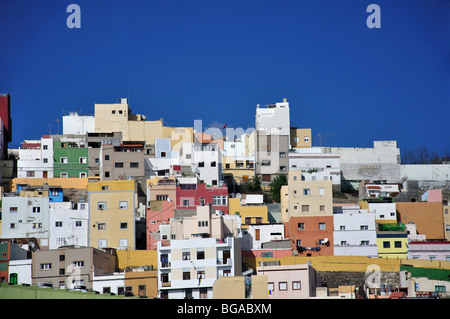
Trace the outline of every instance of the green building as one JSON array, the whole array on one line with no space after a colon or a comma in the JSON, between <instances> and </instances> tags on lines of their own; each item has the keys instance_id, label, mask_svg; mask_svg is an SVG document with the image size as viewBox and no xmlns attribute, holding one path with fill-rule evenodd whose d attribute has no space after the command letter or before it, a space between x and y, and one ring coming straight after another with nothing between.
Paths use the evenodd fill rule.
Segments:
<instances>
[{"instance_id":1,"label":"green building","mask_svg":"<svg viewBox=\"0 0 450 319\"><path fill-rule=\"evenodd\" d=\"M88 178L88 148L81 144L75 142L61 141L54 141L53 149L54 153L54 177L67 177Z\"/></svg>"}]
</instances>

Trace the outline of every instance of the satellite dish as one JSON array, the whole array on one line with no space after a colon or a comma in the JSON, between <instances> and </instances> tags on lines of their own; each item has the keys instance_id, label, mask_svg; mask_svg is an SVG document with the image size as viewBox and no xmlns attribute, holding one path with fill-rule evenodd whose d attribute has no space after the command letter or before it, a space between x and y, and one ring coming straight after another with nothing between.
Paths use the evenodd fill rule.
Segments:
<instances>
[{"instance_id":1,"label":"satellite dish","mask_svg":"<svg viewBox=\"0 0 450 319\"><path fill-rule=\"evenodd\" d=\"M328 238L326 238L323 240L323 244L329 243L328 242Z\"/></svg>"}]
</instances>

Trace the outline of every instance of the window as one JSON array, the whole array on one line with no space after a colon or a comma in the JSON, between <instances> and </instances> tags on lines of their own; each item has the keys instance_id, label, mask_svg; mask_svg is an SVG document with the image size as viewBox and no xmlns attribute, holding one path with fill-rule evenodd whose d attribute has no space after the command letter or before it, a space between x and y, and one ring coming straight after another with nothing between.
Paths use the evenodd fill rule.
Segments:
<instances>
[{"instance_id":1,"label":"window","mask_svg":"<svg viewBox=\"0 0 450 319\"><path fill-rule=\"evenodd\" d=\"M60 163L63 164L69 163L68 162L68 158L66 157L61 157L60 159Z\"/></svg>"},{"instance_id":2,"label":"window","mask_svg":"<svg viewBox=\"0 0 450 319\"><path fill-rule=\"evenodd\" d=\"M279 154L280 158L286 158L286 153L284 152L280 152Z\"/></svg>"},{"instance_id":3,"label":"window","mask_svg":"<svg viewBox=\"0 0 450 319\"><path fill-rule=\"evenodd\" d=\"M227 205L227 196L225 195L214 195L213 198L213 205Z\"/></svg>"},{"instance_id":4,"label":"window","mask_svg":"<svg viewBox=\"0 0 450 319\"><path fill-rule=\"evenodd\" d=\"M157 201L167 201L168 197L168 195L157 195L156 198Z\"/></svg>"},{"instance_id":5,"label":"window","mask_svg":"<svg viewBox=\"0 0 450 319\"><path fill-rule=\"evenodd\" d=\"M272 282L268 282L268 287L269 293L270 295L273 290L274 292L274 283Z\"/></svg>"},{"instance_id":6,"label":"window","mask_svg":"<svg viewBox=\"0 0 450 319\"><path fill-rule=\"evenodd\" d=\"M292 290L301 290L301 282L299 281L293 281L292 284Z\"/></svg>"},{"instance_id":7,"label":"window","mask_svg":"<svg viewBox=\"0 0 450 319\"><path fill-rule=\"evenodd\" d=\"M262 174L262 181L271 181L271 175L269 174Z\"/></svg>"},{"instance_id":8,"label":"window","mask_svg":"<svg viewBox=\"0 0 450 319\"><path fill-rule=\"evenodd\" d=\"M324 195L324 188L319 188L319 195Z\"/></svg>"},{"instance_id":9,"label":"window","mask_svg":"<svg viewBox=\"0 0 450 319\"><path fill-rule=\"evenodd\" d=\"M297 210L298 208L297 204L296 206L295 204L293 207L294 210Z\"/></svg>"},{"instance_id":10,"label":"window","mask_svg":"<svg viewBox=\"0 0 450 319\"><path fill-rule=\"evenodd\" d=\"M109 160L110 158L110 156L109 155L105 155L104 159L105 157L105 160Z\"/></svg>"},{"instance_id":11,"label":"window","mask_svg":"<svg viewBox=\"0 0 450 319\"><path fill-rule=\"evenodd\" d=\"M123 162L116 162L115 165L116 168L123 168L124 166Z\"/></svg>"},{"instance_id":12,"label":"window","mask_svg":"<svg viewBox=\"0 0 450 319\"><path fill-rule=\"evenodd\" d=\"M205 259L205 252L202 250L197 250L197 260L200 260Z\"/></svg>"},{"instance_id":13,"label":"window","mask_svg":"<svg viewBox=\"0 0 450 319\"><path fill-rule=\"evenodd\" d=\"M298 223L298 230L304 230L305 228L305 227L304 223Z\"/></svg>"},{"instance_id":14,"label":"window","mask_svg":"<svg viewBox=\"0 0 450 319\"><path fill-rule=\"evenodd\" d=\"M446 292L446 286L436 285L435 286L435 291L438 292Z\"/></svg>"},{"instance_id":15,"label":"window","mask_svg":"<svg viewBox=\"0 0 450 319\"><path fill-rule=\"evenodd\" d=\"M106 202L98 202L98 206L97 204L98 210L105 210L107 209L107 205Z\"/></svg>"},{"instance_id":16,"label":"window","mask_svg":"<svg viewBox=\"0 0 450 319\"><path fill-rule=\"evenodd\" d=\"M301 240L297 240L297 246L301 246Z\"/></svg>"},{"instance_id":17,"label":"window","mask_svg":"<svg viewBox=\"0 0 450 319\"><path fill-rule=\"evenodd\" d=\"M10 207L9 211L11 212L9 213L17 213L18 211L18 207Z\"/></svg>"},{"instance_id":18,"label":"window","mask_svg":"<svg viewBox=\"0 0 450 319\"><path fill-rule=\"evenodd\" d=\"M198 165L198 167L204 167L204 162L199 162Z\"/></svg>"},{"instance_id":19,"label":"window","mask_svg":"<svg viewBox=\"0 0 450 319\"><path fill-rule=\"evenodd\" d=\"M383 244L383 248L390 248L390 242L388 241L384 241Z\"/></svg>"},{"instance_id":20,"label":"window","mask_svg":"<svg viewBox=\"0 0 450 319\"><path fill-rule=\"evenodd\" d=\"M65 269L64 268L60 268L59 271L59 275L65 275Z\"/></svg>"},{"instance_id":21,"label":"window","mask_svg":"<svg viewBox=\"0 0 450 319\"><path fill-rule=\"evenodd\" d=\"M68 173L66 172L61 172L60 174L60 178L68 178Z\"/></svg>"},{"instance_id":22,"label":"window","mask_svg":"<svg viewBox=\"0 0 450 319\"><path fill-rule=\"evenodd\" d=\"M205 272L204 270L201 270L197 271L197 279L205 279Z\"/></svg>"},{"instance_id":23,"label":"window","mask_svg":"<svg viewBox=\"0 0 450 319\"><path fill-rule=\"evenodd\" d=\"M183 271L183 280L190 280L190 271Z\"/></svg>"},{"instance_id":24,"label":"window","mask_svg":"<svg viewBox=\"0 0 450 319\"><path fill-rule=\"evenodd\" d=\"M106 223L98 223L98 230L106 230Z\"/></svg>"},{"instance_id":25,"label":"window","mask_svg":"<svg viewBox=\"0 0 450 319\"><path fill-rule=\"evenodd\" d=\"M80 157L79 159L79 163L82 164L86 164L87 162L87 158L85 157Z\"/></svg>"},{"instance_id":26,"label":"window","mask_svg":"<svg viewBox=\"0 0 450 319\"><path fill-rule=\"evenodd\" d=\"M119 246L122 247L128 247L128 239L119 239Z\"/></svg>"},{"instance_id":27,"label":"window","mask_svg":"<svg viewBox=\"0 0 450 319\"><path fill-rule=\"evenodd\" d=\"M86 208L86 204L84 203L80 203L80 208L78 209L83 210L87 209Z\"/></svg>"},{"instance_id":28,"label":"window","mask_svg":"<svg viewBox=\"0 0 450 319\"><path fill-rule=\"evenodd\" d=\"M33 207L32 209L33 213L39 213L40 211L40 207Z\"/></svg>"},{"instance_id":29,"label":"window","mask_svg":"<svg viewBox=\"0 0 450 319\"><path fill-rule=\"evenodd\" d=\"M55 223L55 227L62 227L63 222L61 221L56 221Z\"/></svg>"},{"instance_id":30,"label":"window","mask_svg":"<svg viewBox=\"0 0 450 319\"><path fill-rule=\"evenodd\" d=\"M106 191L109 190L109 185L103 185L102 187L102 191Z\"/></svg>"},{"instance_id":31,"label":"window","mask_svg":"<svg viewBox=\"0 0 450 319\"><path fill-rule=\"evenodd\" d=\"M302 212L309 212L309 205L302 205Z\"/></svg>"},{"instance_id":32,"label":"window","mask_svg":"<svg viewBox=\"0 0 450 319\"><path fill-rule=\"evenodd\" d=\"M189 206L189 200L183 200L183 206Z\"/></svg>"},{"instance_id":33,"label":"window","mask_svg":"<svg viewBox=\"0 0 450 319\"><path fill-rule=\"evenodd\" d=\"M65 255L59 255L59 261L65 261Z\"/></svg>"},{"instance_id":34,"label":"window","mask_svg":"<svg viewBox=\"0 0 450 319\"><path fill-rule=\"evenodd\" d=\"M106 248L107 246L107 240L105 239L102 239L98 240L98 247L101 248Z\"/></svg>"},{"instance_id":35,"label":"window","mask_svg":"<svg viewBox=\"0 0 450 319\"><path fill-rule=\"evenodd\" d=\"M79 175L80 178L86 178L87 177L87 173L85 172L80 172Z\"/></svg>"},{"instance_id":36,"label":"window","mask_svg":"<svg viewBox=\"0 0 450 319\"><path fill-rule=\"evenodd\" d=\"M82 227L82 221L76 221L75 224L76 227Z\"/></svg>"},{"instance_id":37,"label":"window","mask_svg":"<svg viewBox=\"0 0 450 319\"><path fill-rule=\"evenodd\" d=\"M190 260L190 252L182 252L182 260Z\"/></svg>"},{"instance_id":38,"label":"window","mask_svg":"<svg viewBox=\"0 0 450 319\"><path fill-rule=\"evenodd\" d=\"M303 195L310 195L310 189L303 189Z\"/></svg>"},{"instance_id":39,"label":"window","mask_svg":"<svg viewBox=\"0 0 450 319\"><path fill-rule=\"evenodd\" d=\"M279 290L282 291L286 291L287 289L287 282L279 282Z\"/></svg>"},{"instance_id":40,"label":"window","mask_svg":"<svg viewBox=\"0 0 450 319\"><path fill-rule=\"evenodd\" d=\"M166 152L161 152L160 154L162 155L159 157L165 158L166 156Z\"/></svg>"},{"instance_id":41,"label":"window","mask_svg":"<svg viewBox=\"0 0 450 319\"><path fill-rule=\"evenodd\" d=\"M216 162L214 161L212 162L211 163L211 167L216 167Z\"/></svg>"},{"instance_id":42,"label":"window","mask_svg":"<svg viewBox=\"0 0 450 319\"><path fill-rule=\"evenodd\" d=\"M319 223L319 230L325 230L326 228L326 224L324 223Z\"/></svg>"},{"instance_id":43,"label":"window","mask_svg":"<svg viewBox=\"0 0 450 319\"><path fill-rule=\"evenodd\" d=\"M75 268L80 268L84 267L84 261L75 261L74 260L73 265Z\"/></svg>"},{"instance_id":44,"label":"window","mask_svg":"<svg viewBox=\"0 0 450 319\"><path fill-rule=\"evenodd\" d=\"M128 202L126 201L120 201L119 204L119 209L127 209L128 207Z\"/></svg>"},{"instance_id":45,"label":"window","mask_svg":"<svg viewBox=\"0 0 450 319\"><path fill-rule=\"evenodd\" d=\"M286 166L280 166L280 171L282 172L286 172L287 171Z\"/></svg>"},{"instance_id":46,"label":"window","mask_svg":"<svg viewBox=\"0 0 450 319\"><path fill-rule=\"evenodd\" d=\"M347 241L341 241L340 244L342 246L346 246L347 245Z\"/></svg>"},{"instance_id":47,"label":"window","mask_svg":"<svg viewBox=\"0 0 450 319\"><path fill-rule=\"evenodd\" d=\"M360 230L368 230L368 225L361 225L360 228Z\"/></svg>"},{"instance_id":48,"label":"window","mask_svg":"<svg viewBox=\"0 0 450 319\"><path fill-rule=\"evenodd\" d=\"M397 248L402 248L402 242L400 241L395 241L394 243L394 247Z\"/></svg>"},{"instance_id":49,"label":"window","mask_svg":"<svg viewBox=\"0 0 450 319\"><path fill-rule=\"evenodd\" d=\"M43 158L43 163L48 163L48 158Z\"/></svg>"},{"instance_id":50,"label":"window","mask_svg":"<svg viewBox=\"0 0 450 319\"><path fill-rule=\"evenodd\" d=\"M131 163L130 164L130 168L138 168L139 167L139 163L137 162L133 162Z\"/></svg>"},{"instance_id":51,"label":"window","mask_svg":"<svg viewBox=\"0 0 450 319\"><path fill-rule=\"evenodd\" d=\"M362 240L360 244L362 246L369 246L369 241L363 240Z\"/></svg>"},{"instance_id":52,"label":"window","mask_svg":"<svg viewBox=\"0 0 450 319\"><path fill-rule=\"evenodd\" d=\"M128 223L126 222L121 222L120 225L120 229L127 229L128 227Z\"/></svg>"},{"instance_id":53,"label":"window","mask_svg":"<svg viewBox=\"0 0 450 319\"><path fill-rule=\"evenodd\" d=\"M309 142L309 136L304 136L304 142Z\"/></svg>"},{"instance_id":54,"label":"window","mask_svg":"<svg viewBox=\"0 0 450 319\"><path fill-rule=\"evenodd\" d=\"M320 205L320 211L323 211L321 212L325 211L325 205Z\"/></svg>"},{"instance_id":55,"label":"window","mask_svg":"<svg viewBox=\"0 0 450 319\"><path fill-rule=\"evenodd\" d=\"M262 160L262 161L261 165L264 166L270 166L271 165L271 161L269 160Z\"/></svg>"},{"instance_id":56,"label":"window","mask_svg":"<svg viewBox=\"0 0 450 319\"><path fill-rule=\"evenodd\" d=\"M43 145L43 150L47 150L48 149L48 145Z\"/></svg>"},{"instance_id":57,"label":"window","mask_svg":"<svg viewBox=\"0 0 450 319\"><path fill-rule=\"evenodd\" d=\"M109 178L110 176L110 172L109 171L104 173L105 177L105 178Z\"/></svg>"},{"instance_id":58,"label":"window","mask_svg":"<svg viewBox=\"0 0 450 319\"><path fill-rule=\"evenodd\" d=\"M40 264L40 269L43 270L50 270L51 268L51 263L42 263L44 264Z\"/></svg>"}]
</instances>

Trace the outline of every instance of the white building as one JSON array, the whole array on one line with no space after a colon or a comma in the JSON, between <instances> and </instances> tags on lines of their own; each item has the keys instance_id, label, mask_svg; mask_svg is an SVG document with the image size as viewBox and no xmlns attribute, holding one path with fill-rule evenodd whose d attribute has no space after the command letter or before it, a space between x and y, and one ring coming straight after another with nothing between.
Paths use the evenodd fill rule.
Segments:
<instances>
[{"instance_id":1,"label":"white building","mask_svg":"<svg viewBox=\"0 0 450 319\"><path fill-rule=\"evenodd\" d=\"M392 222L397 222L397 214L395 202L393 203L369 203L369 212L374 212L376 217L376 220Z\"/></svg>"},{"instance_id":2,"label":"white building","mask_svg":"<svg viewBox=\"0 0 450 319\"><path fill-rule=\"evenodd\" d=\"M112 293L117 295L121 293L124 289L125 285L125 272L116 272L110 275L103 275L97 276L94 274L92 282L93 291L96 291L103 294L110 294Z\"/></svg>"},{"instance_id":3,"label":"white building","mask_svg":"<svg viewBox=\"0 0 450 319\"><path fill-rule=\"evenodd\" d=\"M1 233L3 238L27 238L48 239L49 235L49 197L9 196L4 196L2 198L2 231ZM48 246L48 242L46 239L43 244L42 240L39 246Z\"/></svg>"},{"instance_id":4,"label":"white building","mask_svg":"<svg viewBox=\"0 0 450 319\"><path fill-rule=\"evenodd\" d=\"M243 235L242 240L242 249L262 249L262 245L266 243L284 240L285 239L284 224L250 224L248 228Z\"/></svg>"},{"instance_id":5,"label":"white building","mask_svg":"<svg viewBox=\"0 0 450 319\"><path fill-rule=\"evenodd\" d=\"M16 274L17 278L17 284L21 285L22 284L26 284L31 285L32 283L32 259L22 259L18 260L10 260L9 263L8 271L10 276L10 278L12 274Z\"/></svg>"},{"instance_id":6,"label":"white building","mask_svg":"<svg viewBox=\"0 0 450 319\"><path fill-rule=\"evenodd\" d=\"M163 298L172 299L194 298L195 299L213 299L213 283L221 276L232 276L241 275L241 249L238 238L228 237L222 240L214 238L203 238L184 240L180 240L162 241L158 242L158 282L159 296Z\"/></svg>"},{"instance_id":7,"label":"white building","mask_svg":"<svg viewBox=\"0 0 450 319\"><path fill-rule=\"evenodd\" d=\"M63 134L68 134L83 135L87 133L91 133L95 132L95 116L84 116L80 115L76 112L70 112L69 115L63 115Z\"/></svg>"},{"instance_id":8,"label":"white building","mask_svg":"<svg viewBox=\"0 0 450 319\"><path fill-rule=\"evenodd\" d=\"M18 178L34 177L39 178L53 178L53 138L49 135L45 135L39 140L25 140L19 150L19 158L17 162L17 174Z\"/></svg>"},{"instance_id":9,"label":"white building","mask_svg":"<svg viewBox=\"0 0 450 319\"><path fill-rule=\"evenodd\" d=\"M339 256L357 256L378 257L378 252L376 232L375 212L370 212L364 209L360 209L358 205L354 206L335 206L333 210L333 218L334 228L333 232L334 246L334 255Z\"/></svg>"},{"instance_id":10,"label":"white building","mask_svg":"<svg viewBox=\"0 0 450 319\"><path fill-rule=\"evenodd\" d=\"M323 153L323 149L319 147L312 148L300 148L289 151L289 170L301 170L303 180L331 180L334 187L340 189L341 182L340 159L340 155L331 153Z\"/></svg>"},{"instance_id":11,"label":"white building","mask_svg":"<svg viewBox=\"0 0 450 319\"><path fill-rule=\"evenodd\" d=\"M289 136L289 142L290 140L290 116L289 103L286 98L281 102L275 103L275 105L268 105L265 107L261 107L259 104L257 105L255 123L257 131L264 130L269 134L274 135L285 135Z\"/></svg>"},{"instance_id":12,"label":"white building","mask_svg":"<svg viewBox=\"0 0 450 319\"><path fill-rule=\"evenodd\" d=\"M50 204L49 231L50 229L49 249L56 249L61 246L74 245L86 247L88 246L88 234L89 218L88 203L55 202Z\"/></svg>"},{"instance_id":13,"label":"white building","mask_svg":"<svg viewBox=\"0 0 450 319\"><path fill-rule=\"evenodd\" d=\"M189 165L192 167L192 171L198 175L200 182L212 186L221 186L223 178L222 177L222 151L216 143L183 143L180 152L180 165Z\"/></svg>"}]
</instances>

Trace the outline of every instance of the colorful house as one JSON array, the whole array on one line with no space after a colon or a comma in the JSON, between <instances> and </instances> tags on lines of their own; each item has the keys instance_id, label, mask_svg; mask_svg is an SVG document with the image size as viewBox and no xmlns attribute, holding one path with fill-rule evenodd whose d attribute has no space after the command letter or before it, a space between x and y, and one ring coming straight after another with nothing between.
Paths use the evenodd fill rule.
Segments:
<instances>
[{"instance_id":1,"label":"colorful house","mask_svg":"<svg viewBox=\"0 0 450 319\"><path fill-rule=\"evenodd\" d=\"M86 178L88 175L88 148L80 141L73 141L59 140L56 138L54 138L53 146L54 156L54 176L63 178L72 177Z\"/></svg>"},{"instance_id":2,"label":"colorful house","mask_svg":"<svg viewBox=\"0 0 450 319\"><path fill-rule=\"evenodd\" d=\"M89 212L89 246L96 248L105 248L110 247L118 249L135 249L135 198L136 196L134 180L119 180L115 181L104 181L92 182L88 184Z\"/></svg>"},{"instance_id":3,"label":"colorful house","mask_svg":"<svg viewBox=\"0 0 450 319\"><path fill-rule=\"evenodd\" d=\"M241 216L241 221L242 229L244 230L248 229L250 224L268 224L268 210L267 206L263 204L263 194L247 194L240 198L229 198L229 214L232 215L233 214Z\"/></svg>"}]
</instances>

